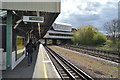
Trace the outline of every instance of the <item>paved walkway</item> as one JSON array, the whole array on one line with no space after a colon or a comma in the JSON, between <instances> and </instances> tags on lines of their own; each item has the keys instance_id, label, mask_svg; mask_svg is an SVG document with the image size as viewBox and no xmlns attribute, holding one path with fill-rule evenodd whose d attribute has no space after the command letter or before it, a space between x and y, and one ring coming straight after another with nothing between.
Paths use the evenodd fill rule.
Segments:
<instances>
[{"instance_id":1,"label":"paved walkway","mask_svg":"<svg viewBox=\"0 0 120 80\"><path fill-rule=\"evenodd\" d=\"M48 56L42 44L40 44L39 49L34 52L33 55L34 53L33 58L33 62L30 67L29 65L28 67L27 62L27 56L19 65L18 64L14 70L7 71L9 70L5 71L3 71L3 76L4 80L6 78L8 78L8 80L11 78L21 78L25 78L25 80L26 80L27 77L28 79L35 78L33 79L38 78L52 78L56 79L60 78L56 70ZM19 80L23 80L24 79L19 79ZM10 79L12 80L14 79Z\"/></svg>"},{"instance_id":2,"label":"paved walkway","mask_svg":"<svg viewBox=\"0 0 120 80\"><path fill-rule=\"evenodd\" d=\"M36 64L33 76L33 78L54 78L55 79L60 78L56 70L49 57L45 49L42 44L40 46L38 55Z\"/></svg>"},{"instance_id":3,"label":"paved walkway","mask_svg":"<svg viewBox=\"0 0 120 80\"><path fill-rule=\"evenodd\" d=\"M2 72L3 76L3 78L32 78L32 77L34 70L35 65L38 53L38 50L37 50L32 54L34 54L33 57L33 62L30 67L29 65L28 67L27 61L27 57L25 57L25 59L20 63L16 66L14 70L10 70L4 71Z\"/></svg>"}]
</instances>

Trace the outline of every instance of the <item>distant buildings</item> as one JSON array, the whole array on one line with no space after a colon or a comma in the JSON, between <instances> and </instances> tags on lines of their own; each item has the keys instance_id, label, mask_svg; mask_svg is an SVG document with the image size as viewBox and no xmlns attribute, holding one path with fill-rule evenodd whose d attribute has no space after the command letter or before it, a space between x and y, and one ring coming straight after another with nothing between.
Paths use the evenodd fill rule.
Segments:
<instances>
[{"instance_id":1,"label":"distant buildings","mask_svg":"<svg viewBox=\"0 0 120 80\"><path fill-rule=\"evenodd\" d=\"M54 23L51 27L50 29L44 37L44 38L53 39L71 39L73 35L73 34L72 30L75 30L71 28L73 27L72 26L71 24L61 23Z\"/></svg>"},{"instance_id":2,"label":"distant buildings","mask_svg":"<svg viewBox=\"0 0 120 80\"><path fill-rule=\"evenodd\" d=\"M61 44L65 44L71 41L71 39L73 36L73 31L77 30L71 27L73 26L71 24L61 23L54 23L44 37L46 45L47 43L47 39L51 39L52 40L52 44L56 44L59 42L57 42L59 39L60 43Z\"/></svg>"}]
</instances>

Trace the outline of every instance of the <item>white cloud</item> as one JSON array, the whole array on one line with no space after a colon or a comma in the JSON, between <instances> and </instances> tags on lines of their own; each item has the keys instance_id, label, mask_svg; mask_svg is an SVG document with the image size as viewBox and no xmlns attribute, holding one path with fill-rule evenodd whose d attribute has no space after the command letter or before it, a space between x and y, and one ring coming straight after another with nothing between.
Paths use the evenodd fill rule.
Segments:
<instances>
[{"instance_id":1,"label":"white cloud","mask_svg":"<svg viewBox=\"0 0 120 80\"><path fill-rule=\"evenodd\" d=\"M62 0L61 7L61 13L58 17L56 21L56 22L60 22L69 23L73 25L73 27L77 27L76 28L80 26L81 25L92 25L102 30L103 29L102 27L104 23L113 19L119 18L118 17L117 11L118 9L118 1L120 0Z\"/></svg>"}]
</instances>

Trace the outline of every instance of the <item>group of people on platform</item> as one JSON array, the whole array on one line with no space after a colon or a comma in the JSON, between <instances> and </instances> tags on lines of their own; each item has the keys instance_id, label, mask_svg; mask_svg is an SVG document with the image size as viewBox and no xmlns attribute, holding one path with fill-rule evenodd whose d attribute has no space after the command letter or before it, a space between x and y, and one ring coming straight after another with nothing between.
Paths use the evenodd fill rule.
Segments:
<instances>
[{"instance_id":1,"label":"group of people on platform","mask_svg":"<svg viewBox=\"0 0 120 80\"><path fill-rule=\"evenodd\" d=\"M36 51L40 43L38 40L38 42L34 41L34 44L32 39L31 39L30 39L28 44L27 42L26 49L26 55L28 58L28 66L30 66L32 62L33 58L33 52Z\"/></svg>"}]
</instances>

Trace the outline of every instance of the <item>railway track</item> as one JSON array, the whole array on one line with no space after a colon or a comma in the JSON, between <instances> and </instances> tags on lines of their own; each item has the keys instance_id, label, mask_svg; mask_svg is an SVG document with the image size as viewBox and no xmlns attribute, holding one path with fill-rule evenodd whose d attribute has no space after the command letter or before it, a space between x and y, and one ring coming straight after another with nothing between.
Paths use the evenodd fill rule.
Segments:
<instances>
[{"instance_id":1,"label":"railway track","mask_svg":"<svg viewBox=\"0 0 120 80\"><path fill-rule=\"evenodd\" d=\"M64 58L59 55L54 51L50 48L46 46L45 47L46 49L48 54L50 57L58 72L62 79L64 80L68 79L73 80L94 80L94 79L81 70L71 63Z\"/></svg>"},{"instance_id":2,"label":"railway track","mask_svg":"<svg viewBox=\"0 0 120 80\"><path fill-rule=\"evenodd\" d=\"M96 53L83 50L76 49L73 47L63 47L65 48L76 51L82 53L89 54L89 55L97 57L108 60L115 62L120 63L119 55L118 58L116 57L107 56L100 54L96 54Z\"/></svg>"}]
</instances>

